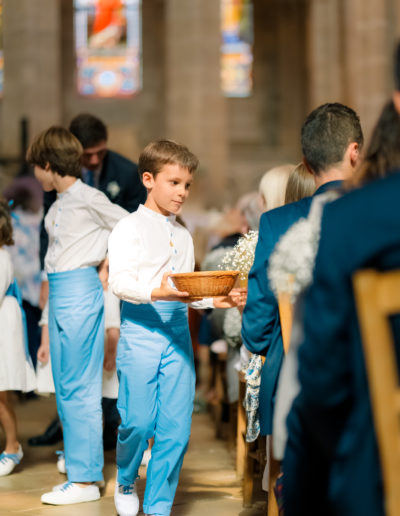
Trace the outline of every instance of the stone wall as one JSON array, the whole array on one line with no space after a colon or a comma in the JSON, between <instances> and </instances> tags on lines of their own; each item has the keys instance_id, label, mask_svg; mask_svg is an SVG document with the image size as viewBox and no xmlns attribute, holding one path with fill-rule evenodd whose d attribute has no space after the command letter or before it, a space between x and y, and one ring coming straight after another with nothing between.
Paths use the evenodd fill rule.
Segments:
<instances>
[{"instance_id":1,"label":"stone wall","mask_svg":"<svg viewBox=\"0 0 400 516\"><path fill-rule=\"evenodd\" d=\"M400 1L396 0L312 0L310 9L308 54L310 61L310 107L314 107L324 102L335 100L348 104L359 113L365 133L368 136L385 101L389 98L393 85L393 53L394 43L399 34Z\"/></svg>"},{"instance_id":2,"label":"stone wall","mask_svg":"<svg viewBox=\"0 0 400 516\"><path fill-rule=\"evenodd\" d=\"M400 34L400 0L254 0L255 28L254 61L254 91L250 98L242 99L225 99L220 90L220 15L219 0L143 0L143 90L131 99L90 99L78 96L75 85L72 0L4 0L4 17L5 89L0 104L0 152L2 156L17 156L20 151L19 124L22 117L28 118L31 135L53 123L67 124L77 112L86 111L95 113L109 125L111 147L134 159L149 139L169 137L186 143L200 158L201 166L191 198L192 207L221 207L236 200L239 195L257 187L259 179L268 168L279 163L301 160L299 140L301 123L308 112L322 102L337 101L346 103L359 112L365 132L368 136L382 106L392 90L392 57L394 42ZM17 165L0 168L0 189L16 171Z\"/></svg>"}]
</instances>

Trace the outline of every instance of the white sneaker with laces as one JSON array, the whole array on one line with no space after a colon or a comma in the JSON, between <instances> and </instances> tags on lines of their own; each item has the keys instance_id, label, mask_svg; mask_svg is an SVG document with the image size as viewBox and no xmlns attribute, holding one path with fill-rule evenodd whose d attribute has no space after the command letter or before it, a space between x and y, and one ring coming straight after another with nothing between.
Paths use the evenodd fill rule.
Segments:
<instances>
[{"instance_id":1,"label":"white sneaker with laces","mask_svg":"<svg viewBox=\"0 0 400 516\"><path fill-rule=\"evenodd\" d=\"M57 467L58 471L62 474L66 474L65 456L64 451L56 451L57 457L58 455L57 463Z\"/></svg>"},{"instance_id":2,"label":"white sneaker with laces","mask_svg":"<svg viewBox=\"0 0 400 516\"><path fill-rule=\"evenodd\" d=\"M128 485L121 485L117 481L115 487L114 500L116 509L119 516L136 516L139 511L139 499L137 494L136 487L135 483Z\"/></svg>"},{"instance_id":3,"label":"white sneaker with laces","mask_svg":"<svg viewBox=\"0 0 400 516\"><path fill-rule=\"evenodd\" d=\"M67 480L66 482L65 482L58 484L52 488L52 491L58 491L62 489L68 482ZM97 481L94 483L99 489L103 489L105 486L105 481L103 480L99 480L101 481Z\"/></svg>"},{"instance_id":4,"label":"white sneaker with laces","mask_svg":"<svg viewBox=\"0 0 400 516\"><path fill-rule=\"evenodd\" d=\"M0 476L4 476L9 475L20 462L23 457L23 453L21 445L19 445L19 448L16 454L9 454L5 452L0 454Z\"/></svg>"},{"instance_id":5,"label":"white sneaker with laces","mask_svg":"<svg viewBox=\"0 0 400 516\"><path fill-rule=\"evenodd\" d=\"M99 489L95 484L91 484L84 487L79 486L75 483L67 482L58 490L49 492L42 495L41 500L42 503L53 505L66 505L87 502L94 501L100 499L100 493Z\"/></svg>"}]
</instances>

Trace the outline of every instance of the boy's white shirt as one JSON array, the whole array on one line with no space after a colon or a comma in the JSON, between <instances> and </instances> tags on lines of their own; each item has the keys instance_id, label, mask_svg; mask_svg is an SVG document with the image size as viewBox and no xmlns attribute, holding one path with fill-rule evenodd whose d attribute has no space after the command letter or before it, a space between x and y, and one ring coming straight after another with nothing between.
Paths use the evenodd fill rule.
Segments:
<instances>
[{"instance_id":1,"label":"boy's white shirt","mask_svg":"<svg viewBox=\"0 0 400 516\"><path fill-rule=\"evenodd\" d=\"M151 303L151 294L154 288L159 288L164 272L178 273L183 272L192 272L195 266L193 240L188 230L178 223L174 215L165 216L144 206L140 205L137 211L120 220L110 235L108 244L109 262L109 286L116 296L126 301L136 304ZM188 304L194 308L213 308L214 304L211 298L206 299Z\"/></svg>"},{"instance_id":2,"label":"boy's white shirt","mask_svg":"<svg viewBox=\"0 0 400 516\"><path fill-rule=\"evenodd\" d=\"M85 184L79 179L66 190L60 194L50 208L45 218L45 227L49 237L48 250L45 257L45 270L50 273L74 270L91 266L98 266L106 257L108 237L112 229L120 219L128 215L128 211L113 203L101 192L96 189ZM39 325L42 326L48 324L48 300L42 313Z\"/></svg>"},{"instance_id":3,"label":"boy's white shirt","mask_svg":"<svg viewBox=\"0 0 400 516\"><path fill-rule=\"evenodd\" d=\"M45 227L49 237L48 250L45 259L45 269L47 273L60 272L74 270L91 266L98 266L106 255L108 238L111 231L120 219L128 215L127 211L112 202L100 191L83 183L79 178L75 183L62 193L57 195L57 199L50 208L45 218Z\"/></svg>"}]
</instances>

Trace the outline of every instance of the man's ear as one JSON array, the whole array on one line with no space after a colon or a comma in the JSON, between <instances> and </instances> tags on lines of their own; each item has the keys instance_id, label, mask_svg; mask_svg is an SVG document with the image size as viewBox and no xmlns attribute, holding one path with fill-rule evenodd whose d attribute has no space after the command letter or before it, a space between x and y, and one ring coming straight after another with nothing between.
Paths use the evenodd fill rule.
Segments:
<instances>
[{"instance_id":1,"label":"man's ear","mask_svg":"<svg viewBox=\"0 0 400 516\"><path fill-rule=\"evenodd\" d=\"M351 142L348 148L348 153L351 165L353 168L357 165L360 158L360 151L359 144L356 142Z\"/></svg>"},{"instance_id":2,"label":"man's ear","mask_svg":"<svg viewBox=\"0 0 400 516\"><path fill-rule=\"evenodd\" d=\"M148 189L150 189L153 187L154 183L154 177L152 173L147 171L142 174L142 182L144 186Z\"/></svg>"},{"instance_id":3,"label":"man's ear","mask_svg":"<svg viewBox=\"0 0 400 516\"><path fill-rule=\"evenodd\" d=\"M400 92L399 90L395 90L392 97L395 108L399 115L400 115Z\"/></svg>"}]
</instances>

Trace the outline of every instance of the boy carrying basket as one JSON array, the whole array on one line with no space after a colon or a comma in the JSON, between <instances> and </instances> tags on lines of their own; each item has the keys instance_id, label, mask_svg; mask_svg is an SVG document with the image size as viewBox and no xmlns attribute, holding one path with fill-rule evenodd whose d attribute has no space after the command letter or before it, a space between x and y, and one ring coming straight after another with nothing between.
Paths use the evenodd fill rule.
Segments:
<instances>
[{"instance_id":1,"label":"boy carrying basket","mask_svg":"<svg viewBox=\"0 0 400 516\"><path fill-rule=\"evenodd\" d=\"M139 173L148 193L147 201L134 213L126 217L117 224L109 238L110 285L114 293L123 300L121 330L117 356L117 369L120 382L118 406L121 417L117 447L117 460L118 472L115 493L115 505L119 516L135 516L140 508L135 484L142 456L148 445L148 440L154 436L154 444L148 469L143 509L147 515L166 516L170 514L184 456L188 445L195 388L195 375L185 299L189 295L171 287L168 276L173 273L194 271L194 252L191 234L175 220L189 194L198 160L187 148L172 141L160 140L146 146L139 158ZM189 305L195 308L232 307L244 301L244 293L238 288L229 297L200 300Z\"/></svg>"}]
</instances>

